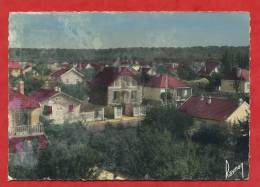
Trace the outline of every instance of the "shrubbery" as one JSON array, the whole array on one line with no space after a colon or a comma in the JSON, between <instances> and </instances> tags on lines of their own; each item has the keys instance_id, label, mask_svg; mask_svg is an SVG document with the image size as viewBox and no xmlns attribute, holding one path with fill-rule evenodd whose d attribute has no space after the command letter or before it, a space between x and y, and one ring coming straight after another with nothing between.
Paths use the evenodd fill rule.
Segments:
<instances>
[{"instance_id":1,"label":"shrubbery","mask_svg":"<svg viewBox=\"0 0 260 187\"><path fill-rule=\"evenodd\" d=\"M244 161L244 167L245 175L247 178L248 166L248 122L232 127L227 127L226 124L203 124L191 133L190 130L194 128L193 119L177 111L174 107L169 106L167 107L153 108L148 113L145 119L139 127L107 126L103 131L95 132L91 132L80 124L73 124L55 125L46 123L45 131L50 143L49 147L39 153L39 161L36 167L31 169L14 167L10 165L9 170L12 177L19 178L36 178L41 179L47 177L54 179L95 179L91 172L91 168L96 167L102 168L117 173L118 172L131 179L142 179L146 178L159 179L225 179L225 160L228 160L234 166ZM239 173L233 177L240 178Z\"/></svg>"}]
</instances>

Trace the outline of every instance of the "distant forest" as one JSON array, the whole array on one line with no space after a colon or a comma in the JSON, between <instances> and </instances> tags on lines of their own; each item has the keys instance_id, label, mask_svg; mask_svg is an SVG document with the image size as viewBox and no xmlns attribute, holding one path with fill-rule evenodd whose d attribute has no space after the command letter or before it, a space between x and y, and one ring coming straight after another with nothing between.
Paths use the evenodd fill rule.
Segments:
<instances>
[{"instance_id":1,"label":"distant forest","mask_svg":"<svg viewBox=\"0 0 260 187\"><path fill-rule=\"evenodd\" d=\"M41 49L19 48L9 48L9 59L27 62L38 63L45 63L56 62L60 63L65 62L73 63L78 62L88 62L111 63L119 58L124 61L125 60L137 60L144 63L157 63L180 62L203 61L210 59L221 60L225 52L227 52L234 55L239 54L243 56L249 56L249 46L234 47L226 46L211 46L207 47L193 47L177 48L173 47L145 48L140 47L130 48L122 48L100 49Z\"/></svg>"}]
</instances>

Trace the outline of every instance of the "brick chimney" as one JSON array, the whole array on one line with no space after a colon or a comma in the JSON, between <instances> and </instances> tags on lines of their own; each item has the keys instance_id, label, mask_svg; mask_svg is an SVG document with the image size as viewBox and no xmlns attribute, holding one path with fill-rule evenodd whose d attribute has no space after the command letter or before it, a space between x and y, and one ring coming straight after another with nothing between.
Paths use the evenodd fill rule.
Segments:
<instances>
[{"instance_id":1,"label":"brick chimney","mask_svg":"<svg viewBox=\"0 0 260 187\"><path fill-rule=\"evenodd\" d=\"M18 87L18 91L22 94L24 94L24 81L20 80L19 83Z\"/></svg>"},{"instance_id":2,"label":"brick chimney","mask_svg":"<svg viewBox=\"0 0 260 187\"><path fill-rule=\"evenodd\" d=\"M207 102L207 104L211 104L212 100L212 98L213 97L209 96Z\"/></svg>"}]
</instances>

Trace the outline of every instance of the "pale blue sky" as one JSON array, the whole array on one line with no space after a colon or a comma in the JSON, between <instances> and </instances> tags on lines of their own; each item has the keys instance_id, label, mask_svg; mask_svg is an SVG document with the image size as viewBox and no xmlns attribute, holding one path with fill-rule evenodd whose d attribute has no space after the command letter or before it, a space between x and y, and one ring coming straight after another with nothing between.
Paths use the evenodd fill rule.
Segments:
<instances>
[{"instance_id":1,"label":"pale blue sky","mask_svg":"<svg viewBox=\"0 0 260 187\"><path fill-rule=\"evenodd\" d=\"M121 13L92 13L88 12L74 13L69 13L12 13L9 17L9 47L42 48L97 48L138 47L179 47L202 46L215 45L242 46L249 45L249 13L194 13L170 13L166 12L154 13L135 12Z\"/></svg>"}]
</instances>

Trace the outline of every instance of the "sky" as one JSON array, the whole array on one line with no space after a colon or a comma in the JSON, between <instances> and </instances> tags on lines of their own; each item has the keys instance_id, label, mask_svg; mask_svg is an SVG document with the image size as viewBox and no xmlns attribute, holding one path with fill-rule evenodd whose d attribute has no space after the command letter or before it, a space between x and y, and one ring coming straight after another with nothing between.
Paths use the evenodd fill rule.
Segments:
<instances>
[{"instance_id":1,"label":"sky","mask_svg":"<svg viewBox=\"0 0 260 187\"><path fill-rule=\"evenodd\" d=\"M53 48L94 49L108 48L129 47L180 47L203 46L221 46L225 45L232 46L245 46L249 45L249 14L245 12L232 13L194 12L185 13L169 12L129 12L125 13L105 12L82 12L52 13L13 13L9 14L9 48Z\"/></svg>"}]
</instances>

